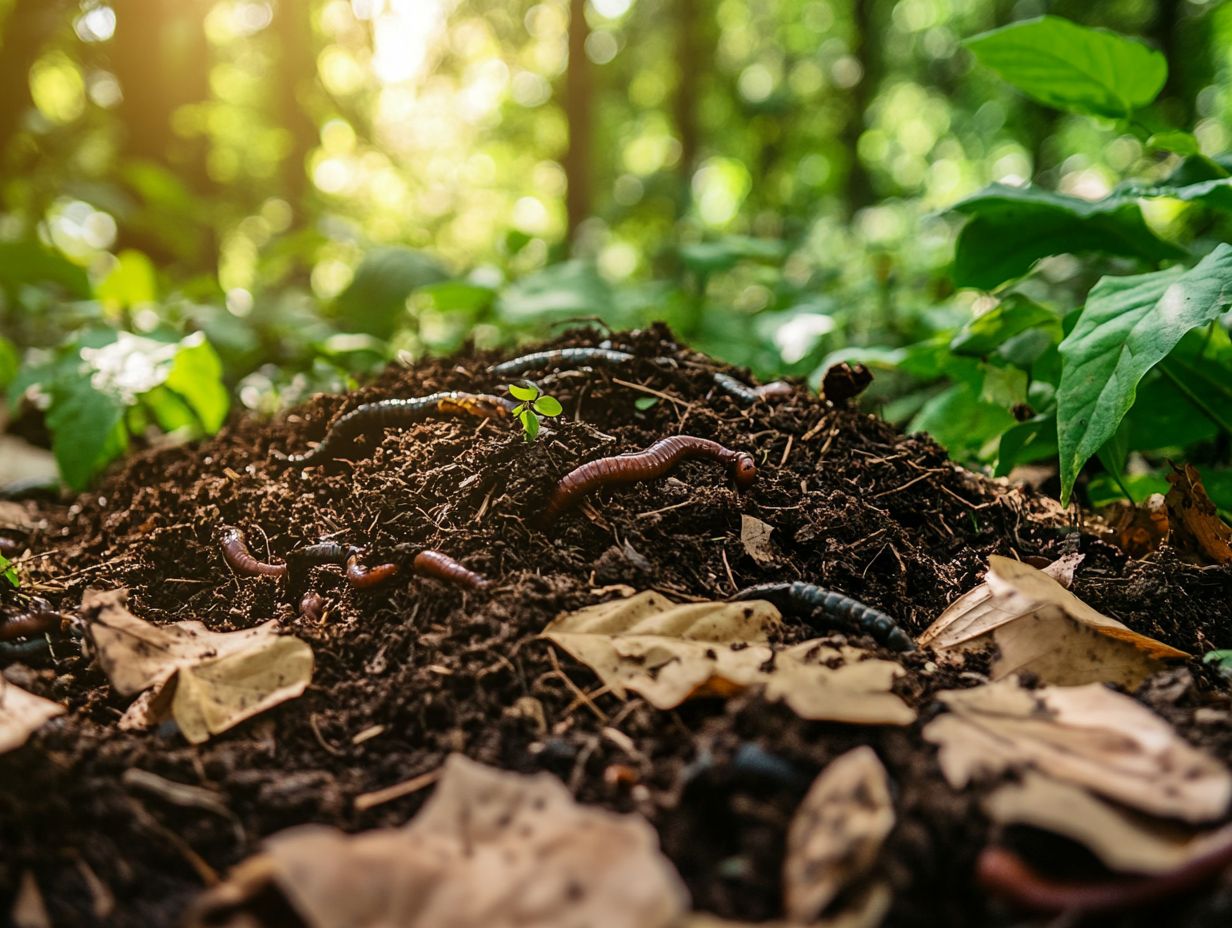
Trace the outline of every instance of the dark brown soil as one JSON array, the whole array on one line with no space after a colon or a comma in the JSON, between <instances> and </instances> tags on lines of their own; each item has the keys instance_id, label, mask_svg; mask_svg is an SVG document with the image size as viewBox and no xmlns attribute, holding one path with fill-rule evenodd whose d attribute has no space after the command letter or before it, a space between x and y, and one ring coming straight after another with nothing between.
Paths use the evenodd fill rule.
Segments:
<instances>
[{"instance_id":1,"label":"dark brown soil","mask_svg":"<svg viewBox=\"0 0 1232 928\"><path fill-rule=\"evenodd\" d=\"M976 679L923 671L928 655L908 654L902 690L922 717L907 730L805 722L752 694L730 701L696 700L670 713L608 695L577 699L600 686L591 672L535 637L557 613L596 601L595 588L618 583L694 597L725 597L746 584L801 578L845 592L893 614L914 634L980 579L988 554L1054 557L1077 548L1086 554L1074 592L1134 628L1194 653L1229 644L1231 568L1198 568L1160 554L1142 563L1067 525L1030 493L962 471L927 436L903 436L875 417L831 408L804 388L746 409L713 386L714 364L654 330L616 338L641 359L628 366L542 378L566 412L533 447L505 422L454 417L391 434L329 471L286 467L270 452L304 450L337 412L374 399L452 389L495 390L487 355L469 354L389 372L354 395L321 396L272 423L239 415L210 443L139 453L100 488L64 508L42 506L26 580L63 609L74 610L87 587L129 587L133 612L155 623L198 618L217 631L249 627L273 617L314 647L318 665L308 693L195 748L174 731L120 732L115 724L127 704L70 637L6 670L13 680L70 708L18 750L0 756L0 911L7 911L23 873L33 873L57 925L170 926L205 882L253 852L261 837L291 825L320 821L353 830L404 822L421 806L427 791L356 813L353 798L433 770L453 750L513 771L554 771L585 801L646 814L701 909L751 921L782 916L779 879L787 822L814 774L854 744L873 744L895 781L899 822L883 857L897 893L888 925L1020 925L1021 915L987 898L972 877L973 860L991 836L974 795L947 788L919 728L933 713L931 693ZM332 603L323 623L302 618L276 579L231 576L214 540L222 523L244 527L258 553L276 557L325 536L400 558L424 546L438 548L496 580L488 590L467 593L407 573L387 586L355 592L330 568L317 569L312 586ZM544 533L535 521L555 480L579 463L679 433L707 437L756 454L761 473L754 490L740 498L713 464L687 463L672 478L603 494ZM1147 684L1140 696L1226 762L1232 755L1232 732L1195 709L1230 706L1224 682L1197 663L1178 682ZM1226 882L1166 910L1123 917L1112 924L1226 925L1232 922L1232 887ZM177 804L121 782L130 767L219 792L230 814ZM744 552L739 536L742 512L770 523L782 560L762 568ZM614 763L636 769L637 785L603 775ZM116 903L110 920L91 914L109 893ZM590 333L572 333L555 345L594 344ZM643 412L635 399L667 396Z\"/></svg>"}]
</instances>

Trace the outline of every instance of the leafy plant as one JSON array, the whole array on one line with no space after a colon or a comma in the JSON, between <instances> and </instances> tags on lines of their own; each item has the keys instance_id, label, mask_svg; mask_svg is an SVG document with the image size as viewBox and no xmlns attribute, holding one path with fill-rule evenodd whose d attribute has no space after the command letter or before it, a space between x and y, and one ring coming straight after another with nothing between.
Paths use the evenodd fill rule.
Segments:
<instances>
[{"instance_id":1,"label":"leafy plant","mask_svg":"<svg viewBox=\"0 0 1232 928\"><path fill-rule=\"evenodd\" d=\"M539 387L530 381L525 380L509 385L508 390L513 397L521 401L512 411L513 416L518 420L522 427L525 439L529 443L535 441L540 431L540 417L554 417L562 414L563 408L556 398L542 393Z\"/></svg>"},{"instance_id":2,"label":"leafy plant","mask_svg":"<svg viewBox=\"0 0 1232 928\"><path fill-rule=\"evenodd\" d=\"M1227 649L1208 651L1203 657L1204 663L1213 664L1222 674L1232 677L1232 650Z\"/></svg>"},{"instance_id":3,"label":"leafy plant","mask_svg":"<svg viewBox=\"0 0 1232 928\"><path fill-rule=\"evenodd\" d=\"M18 588L20 584L17 570L13 563L0 554L0 580L6 581L12 588Z\"/></svg>"}]
</instances>

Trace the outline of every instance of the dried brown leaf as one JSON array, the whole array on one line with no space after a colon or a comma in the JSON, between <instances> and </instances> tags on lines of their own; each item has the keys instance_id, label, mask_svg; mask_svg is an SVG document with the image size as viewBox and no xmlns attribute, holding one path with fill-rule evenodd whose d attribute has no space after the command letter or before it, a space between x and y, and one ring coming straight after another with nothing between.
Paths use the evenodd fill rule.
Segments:
<instances>
[{"instance_id":1,"label":"dried brown leaf","mask_svg":"<svg viewBox=\"0 0 1232 928\"><path fill-rule=\"evenodd\" d=\"M990 676L996 680L1021 671L1030 671L1046 682L1065 686L1104 681L1133 687L1162 668L1165 660L1188 658L1189 654L1136 632L1092 608L1063 587L1047 570L1040 570L1022 562L993 555L985 581L958 599L921 635L920 645L932 647L944 658L958 662L967 651L996 648ZM1050 566L1052 573L1064 576L1065 566L1060 561Z\"/></svg>"},{"instance_id":2,"label":"dried brown leaf","mask_svg":"<svg viewBox=\"0 0 1232 928\"><path fill-rule=\"evenodd\" d=\"M1141 505L1121 501L1105 510L1104 515L1109 524L1111 541L1132 557L1139 558L1158 549L1168 538L1170 531L1170 521L1165 498L1162 494L1154 493Z\"/></svg>"},{"instance_id":3,"label":"dried brown leaf","mask_svg":"<svg viewBox=\"0 0 1232 928\"><path fill-rule=\"evenodd\" d=\"M741 515L741 541L745 551L754 561L764 565L772 564L778 560L771 541L772 526L761 520L748 515Z\"/></svg>"},{"instance_id":4,"label":"dried brown leaf","mask_svg":"<svg viewBox=\"0 0 1232 928\"><path fill-rule=\"evenodd\" d=\"M887 773L872 748L862 745L833 760L815 780L789 826L783 876L785 909L789 920L807 923L814 921L842 890L865 877L874 864L883 844L896 822Z\"/></svg>"},{"instance_id":5,"label":"dried brown leaf","mask_svg":"<svg viewBox=\"0 0 1232 928\"><path fill-rule=\"evenodd\" d=\"M1232 528L1221 520L1201 481L1198 471L1189 463L1182 468L1173 465L1173 472L1168 478L1171 488L1165 498L1171 517L1170 543L1182 550L1196 550L1215 563L1232 563Z\"/></svg>"},{"instance_id":6,"label":"dried brown leaf","mask_svg":"<svg viewBox=\"0 0 1232 928\"><path fill-rule=\"evenodd\" d=\"M190 919L190 925L240 925L251 913L228 911L276 887L306 924L315 928L503 928L530 925L554 928L601 924L613 928L669 928L688 908L688 895L673 867L659 851L656 832L643 818L577 805L563 784L549 774L524 775L495 770L456 755L448 759L436 792L408 826L349 835L322 825L296 827L267 838L262 853L242 864L225 883L205 894ZM234 920L220 921L224 912Z\"/></svg>"},{"instance_id":7,"label":"dried brown leaf","mask_svg":"<svg viewBox=\"0 0 1232 928\"><path fill-rule=\"evenodd\" d=\"M1130 698L1097 684L1078 687L1045 687L1031 692L1021 687L1015 677L970 689L945 691L937 697L951 709L924 728L925 739L940 746L938 760L949 785L960 789L976 778L995 776L1009 769L1034 770L1083 787L1143 812L1198 823L1222 816L1232 798L1232 776L1223 764L1186 743L1167 722Z\"/></svg>"},{"instance_id":8,"label":"dried brown leaf","mask_svg":"<svg viewBox=\"0 0 1232 928\"><path fill-rule=\"evenodd\" d=\"M643 592L627 599L598 604L556 618L542 634L588 666L622 699L629 690L637 692L658 708L671 709L695 695L728 695L753 686L764 686L766 699L784 701L802 717L869 724L910 724L916 714L889 689L902 668L892 661L858 659L866 653L854 648L813 641L787 648L771 647L767 632L780 624L779 611L763 601L674 604L655 592Z\"/></svg>"},{"instance_id":9,"label":"dried brown leaf","mask_svg":"<svg viewBox=\"0 0 1232 928\"><path fill-rule=\"evenodd\" d=\"M19 747L27 741L30 735L50 719L65 713L65 708L60 704L27 692L0 675L0 753L5 753Z\"/></svg>"}]
</instances>

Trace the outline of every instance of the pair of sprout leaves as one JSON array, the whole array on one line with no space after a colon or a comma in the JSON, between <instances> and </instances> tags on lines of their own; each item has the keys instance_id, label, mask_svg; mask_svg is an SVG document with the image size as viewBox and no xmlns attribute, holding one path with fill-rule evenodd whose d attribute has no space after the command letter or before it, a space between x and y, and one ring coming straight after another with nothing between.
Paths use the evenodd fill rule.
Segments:
<instances>
[{"instance_id":1,"label":"pair of sprout leaves","mask_svg":"<svg viewBox=\"0 0 1232 928\"><path fill-rule=\"evenodd\" d=\"M540 417L554 417L562 414L563 408L557 399L542 392L538 386L527 380L522 380L508 386L508 392L516 399L521 401L512 411L512 415L521 423L526 442L534 442L540 430Z\"/></svg>"}]
</instances>

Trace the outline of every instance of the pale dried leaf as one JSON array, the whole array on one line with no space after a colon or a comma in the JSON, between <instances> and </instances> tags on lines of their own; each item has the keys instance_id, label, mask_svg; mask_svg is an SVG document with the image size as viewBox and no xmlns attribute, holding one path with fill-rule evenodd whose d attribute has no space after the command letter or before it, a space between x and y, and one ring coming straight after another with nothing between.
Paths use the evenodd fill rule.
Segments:
<instances>
[{"instance_id":1,"label":"pale dried leaf","mask_svg":"<svg viewBox=\"0 0 1232 928\"><path fill-rule=\"evenodd\" d=\"M1005 784L985 799L983 805L992 820L1004 825L1027 825L1061 835L1085 846L1110 870L1142 874L1164 874L1183 866L1232 840L1232 824L1214 831L1202 832L1153 819L1101 800L1082 788L1035 773L1029 773L1019 782Z\"/></svg>"},{"instance_id":2,"label":"pale dried leaf","mask_svg":"<svg viewBox=\"0 0 1232 928\"><path fill-rule=\"evenodd\" d=\"M0 675L0 753L8 752L24 744L33 733L47 721L67 711L62 705L30 693L14 684Z\"/></svg>"},{"instance_id":3,"label":"pale dried leaf","mask_svg":"<svg viewBox=\"0 0 1232 928\"><path fill-rule=\"evenodd\" d=\"M752 559L760 564L766 565L771 564L778 560L770 539L773 527L764 521L748 515L741 515L741 542L746 552Z\"/></svg>"},{"instance_id":4,"label":"pale dried leaf","mask_svg":"<svg viewBox=\"0 0 1232 928\"><path fill-rule=\"evenodd\" d=\"M40 524L38 519L34 515L32 504L26 504L8 500L0 500L0 529L27 532L35 530Z\"/></svg>"},{"instance_id":5,"label":"pale dried leaf","mask_svg":"<svg viewBox=\"0 0 1232 928\"><path fill-rule=\"evenodd\" d=\"M764 686L766 699L783 701L804 718L875 724L909 724L916 715L889 689L902 668L894 662L877 660L858 661L865 651L813 641L786 648L771 647L767 632L781 622L777 608L763 601L674 604L655 592L644 592L625 600L598 604L556 618L543 634L596 673L622 699L629 690L637 692L659 709L673 708L693 695L730 694L754 686Z\"/></svg>"},{"instance_id":6,"label":"pale dried leaf","mask_svg":"<svg viewBox=\"0 0 1232 928\"><path fill-rule=\"evenodd\" d=\"M27 870L23 872L19 888L10 913L12 928L54 928L36 880L32 872Z\"/></svg>"},{"instance_id":7,"label":"pale dried leaf","mask_svg":"<svg viewBox=\"0 0 1232 928\"><path fill-rule=\"evenodd\" d=\"M81 612L87 617L87 632L98 660L117 691L125 695L142 692L119 722L122 729L150 727L170 715L190 742L199 743L263 711L302 694L312 678L313 656L310 646L296 638L278 635L275 619L251 629L226 633L212 632L196 621L184 621L157 627L133 615L125 606L126 590L87 591Z\"/></svg>"},{"instance_id":8,"label":"pale dried leaf","mask_svg":"<svg viewBox=\"0 0 1232 928\"><path fill-rule=\"evenodd\" d=\"M594 925L616 928L669 928L688 908L688 895L673 867L659 851L656 832L643 818L578 805L561 782L547 773L530 776L494 770L456 755L450 758L435 792L416 819L404 827L348 835L327 826L302 826L278 833L264 843L264 852L241 865L223 885L205 894L190 925L241 924L218 921L217 914L253 898L273 884L310 928L508 928L531 925L553 928Z\"/></svg>"},{"instance_id":9,"label":"pale dried leaf","mask_svg":"<svg viewBox=\"0 0 1232 928\"><path fill-rule=\"evenodd\" d=\"M966 690L946 691L937 695L951 710L924 728L925 739L940 746L938 761L949 784L959 789L978 777L995 776L1008 769L1033 769L1086 788L1144 812L1194 822L1209 821L1223 814L1232 798L1232 776L1222 763L1185 743L1168 723L1135 701L1098 684L1076 687L1046 687L1032 692L1019 687L1016 677Z\"/></svg>"},{"instance_id":10,"label":"pale dried leaf","mask_svg":"<svg viewBox=\"0 0 1232 928\"><path fill-rule=\"evenodd\" d=\"M789 919L799 922L813 922L843 889L867 876L896 820L886 772L873 749L862 745L833 760L817 777L794 816L789 827L783 877L785 910Z\"/></svg>"},{"instance_id":11,"label":"pale dried leaf","mask_svg":"<svg viewBox=\"0 0 1232 928\"><path fill-rule=\"evenodd\" d=\"M933 647L944 659L958 661L968 651L992 648L996 651L989 676L995 681L1016 672L1029 671L1044 681L1065 686L1104 681L1132 687L1162 668L1165 660L1184 659L1190 655L1134 631L1094 609L1064 588L1049 572L1009 558L992 556L985 582L957 599L921 636L920 645ZM1063 576L1062 561L1049 566Z\"/></svg>"}]
</instances>

